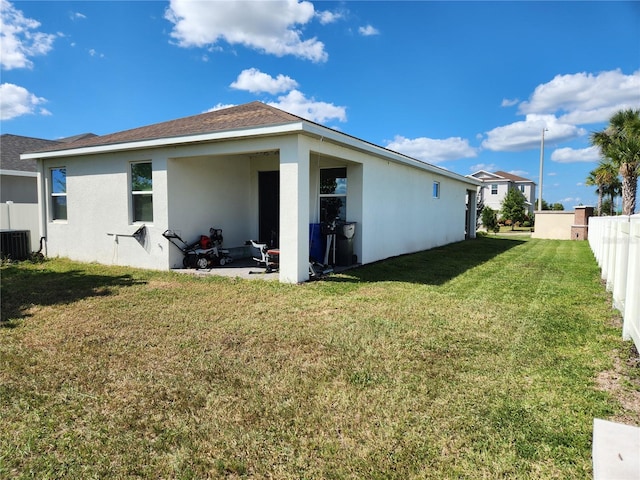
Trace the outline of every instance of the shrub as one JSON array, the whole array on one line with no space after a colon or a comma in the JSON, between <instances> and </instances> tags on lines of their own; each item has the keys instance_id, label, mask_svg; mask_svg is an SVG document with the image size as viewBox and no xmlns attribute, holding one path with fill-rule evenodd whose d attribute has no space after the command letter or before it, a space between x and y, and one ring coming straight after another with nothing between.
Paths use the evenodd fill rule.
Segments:
<instances>
[{"instance_id":1,"label":"shrub","mask_svg":"<svg viewBox=\"0 0 640 480\"><path fill-rule=\"evenodd\" d=\"M488 232L492 231L495 232L499 231L499 226L497 220L497 212L487 206L485 206L482 211L481 217L482 223Z\"/></svg>"}]
</instances>

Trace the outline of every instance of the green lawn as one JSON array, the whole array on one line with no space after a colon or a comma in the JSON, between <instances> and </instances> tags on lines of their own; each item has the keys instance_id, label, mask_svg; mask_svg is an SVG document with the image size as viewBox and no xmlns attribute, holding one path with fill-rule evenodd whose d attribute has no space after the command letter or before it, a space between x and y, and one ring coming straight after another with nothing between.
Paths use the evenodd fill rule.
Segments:
<instances>
[{"instance_id":1,"label":"green lawn","mask_svg":"<svg viewBox=\"0 0 640 480\"><path fill-rule=\"evenodd\" d=\"M0 478L302 478L315 479L398 478L590 478L592 420L627 414L614 395L598 389L596 378L630 347L620 340L620 329L587 242L547 241L489 236L367 266L317 282L297 286L266 282L189 276L55 260L2 266L2 319L0 331Z\"/></svg>"}]
</instances>

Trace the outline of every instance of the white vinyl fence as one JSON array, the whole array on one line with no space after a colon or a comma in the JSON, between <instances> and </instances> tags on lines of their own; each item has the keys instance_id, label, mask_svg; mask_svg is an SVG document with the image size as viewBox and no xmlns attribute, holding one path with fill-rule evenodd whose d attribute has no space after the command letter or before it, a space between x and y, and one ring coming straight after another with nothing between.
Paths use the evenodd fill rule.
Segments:
<instances>
[{"instance_id":1,"label":"white vinyl fence","mask_svg":"<svg viewBox=\"0 0 640 480\"><path fill-rule=\"evenodd\" d=\"M623 317L623 338L627 340L632 339L636 346L640 351L640 213L632 216L589 217L588 241L602 272L602 279L606 281L606 287L613 295L613 306L619 310Z\"/></svg>"},{"instance_id":2,"label":"white vinyl fence","mask_svg":"<svg viewBox=\"0 0 640 480\"><path fill-rule=\"evenodd\" d=\"M5 202L7 203L0 203L0 230L26 230L30 231L31 251L37 251L39 247L39 235L38 204L32 203L27 204L21 203Z\"/></svg>"}]
</instances>

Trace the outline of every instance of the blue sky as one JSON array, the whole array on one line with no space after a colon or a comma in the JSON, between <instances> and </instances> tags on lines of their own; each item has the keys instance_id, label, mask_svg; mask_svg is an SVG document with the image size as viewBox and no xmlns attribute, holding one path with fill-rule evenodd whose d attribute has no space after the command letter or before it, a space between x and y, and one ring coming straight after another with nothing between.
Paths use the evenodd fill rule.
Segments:
<instances>
[{"instance_id":1,"label":"blue sky","mask_svg":"<svg viewBox=\"0 0 640 480\"><path fill-rule=\"evenodd\" d=\"M355 136L465 175L480 169L509 171L538 182L541 132L546 127L543 196L549 203L560 202L567 207L596 203L594 189L583 185L588 172L597 165L598 152L589 147L589 132L604 128L610 115L620 108L640 108L640 2L316 2L284 1L249 2L180 0L127 2L2 1L1 91L2 132L52 139L88 132L104 134L204 112L216 108L259 100Z\"/></svg>"}]
</instances>

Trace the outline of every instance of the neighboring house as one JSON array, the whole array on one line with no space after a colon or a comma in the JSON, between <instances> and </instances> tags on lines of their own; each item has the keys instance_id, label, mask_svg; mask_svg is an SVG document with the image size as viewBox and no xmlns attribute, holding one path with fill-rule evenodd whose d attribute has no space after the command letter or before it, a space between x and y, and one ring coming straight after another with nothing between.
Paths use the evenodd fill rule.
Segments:
<instances>
[{"instance_id":1,"label":"neighboring house","mask_svg":"<svg viewBox=\"0 0 640 480\"><path fill-rule=\"evenodd\" d=\"M3 133L0 137L0 230L2 230L2 245L0 253L3 257L23 258L28 252L38 250L39 238L38 206L36 160L20 160L20 154L25 152L48 147L57 144L57 142L43 139L27 137Z\"/></svg>"},{"instance_id":2,"label":"neighboring house","mask_svg":"<svg viewBox=\"0 0 640 480\"><path fill-rule=\"evenodd\" d=\"M56 140L51 140L8 134L1 134L0 139L0 203L8 202L33 204L38 203L36 161L32 159L20 160L21 153L44 149L70 143L77 140L95 137L95 134L83 134Z\"/></svg>"},{"instance_id":3,"label":"neighboring house","mask_svg":"<svg viewBox=\"0 0 640 480\"><path fill-rule=\"evenodd\" d=\"M496 211L500 211L502 207L502 202L510 188L516 188L522 192L526 200L526 209L528 214L533 214L536 207L536 184L531 180L512 174L503 171L489 172L481 170L467 176L483 182L478 189L478 203L480 202Z\"/></svg>"},{"instance_id":4,"label":"neighboring house","mask_svg":"<svg viewBox=\"0 0 640 480\"><path fill-rule=\"evenodd\" d=\"M223 229L225 247L243 246L248 239L271 241L280 249L280 282L298 283L309 279L310 225L335 218L357 224L352 248L358 263L369 263L393 256L423 250L475 236L475 197L479 182L320 125L257 101L239 106L52 147L22 156L24 160L38 160L41 235L47 237L47 254L85 261L159 269L182 267L182 254L161 235L169 228L189 242L212 227ZM466 210L467 195L472 207ZM140 229L142 236L130 236Z\"/></svg>"},{"instance_id":5,"label":"neighboring house","mask_svg":"<svg viewBox=\"0 0 640 480\"><path fill-rule=\"evenodd\" d=\"M8 200L17 203L29 203L36 204L38 199L37 194L37 176L35 160L20 160L20 154L27 152L46 148L58 144L55 141L9 134L1 134L0 139L0 202L5 204Z\"/></svg>"},{"instance_id":6,"label":"neighboring house","mask_svg":"<svg viewBox=\"0 0 640 480\"><path fill-rule=\"evenodd\" d=\"M31 249L35 250L39 243L38 211L37 207L38 199L36 160L19 158L22 153L67 144L79 139L89 138L96 135L92 134L84 134L57 140L50 140L10 134L1 134L0 142L0 228L4 230L25 230L30 231Z\"/></svg>"}]
</instances>

